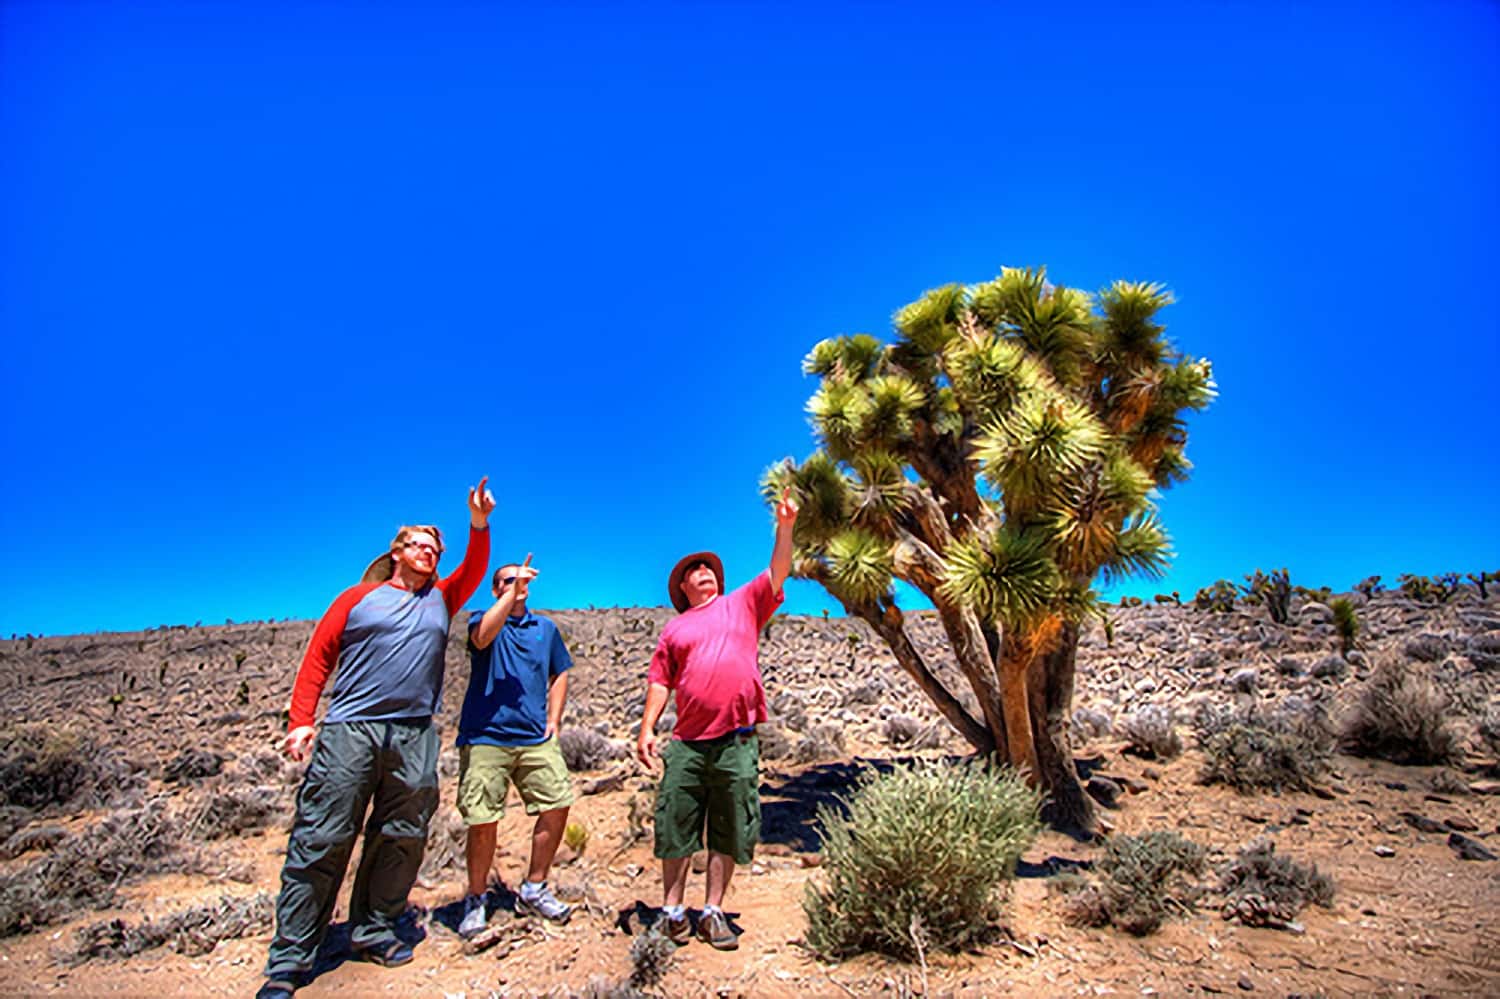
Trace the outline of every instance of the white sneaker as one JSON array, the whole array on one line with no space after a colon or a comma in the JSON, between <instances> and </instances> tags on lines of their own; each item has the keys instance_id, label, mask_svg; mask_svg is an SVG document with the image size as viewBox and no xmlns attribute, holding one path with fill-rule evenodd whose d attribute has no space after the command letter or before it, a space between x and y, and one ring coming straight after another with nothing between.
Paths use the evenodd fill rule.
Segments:
<instances>
[{"instance_id":1,"label":"white sneaker","mask_svg":"<svg viewBox=\"0 0 1500 999\"><path fill-rule=\"evenodd\" d=\"M524 884L518 894L517 911L534 913L554 922L566 923L573 913L572 907L558 900L551 892L544 882L542 885L533 890Z\"/></svg>"},{"instance_id":2,"label":"white sneaker","mask_svg":"<svg viewBox=\"0 0 1500 999\"><path fill-rule=\"evenodd\" d=\"M461 937L470 938L481 932L487 926L487 914L484 896L480 895L469 895L464 900L464 914L457 931Z\"/></svg>"}]
</instances>

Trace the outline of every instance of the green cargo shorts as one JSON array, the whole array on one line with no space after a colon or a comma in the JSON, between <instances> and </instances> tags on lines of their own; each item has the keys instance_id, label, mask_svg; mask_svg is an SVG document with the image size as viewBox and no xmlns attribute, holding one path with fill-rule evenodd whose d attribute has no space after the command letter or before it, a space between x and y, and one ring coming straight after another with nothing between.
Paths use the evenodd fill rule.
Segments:
<instances>
[{"instance_id":1,"label":"green cargo shorts","mask_svg":"<svg viewBox=\"0 0 1500 999\"><path fill-rule=\"evenodd\" d=\"M540 744L531 746L502 747L484 744L473 744L461 747L458 808L467 825L481 825L496 822L503 816L509 783L514 782L528 814L533 815L570 806L574 800L571 781L557 738L553 737Z\"/></svg>"},{"instance_id":2,"label":"green cargo shorts","mask_svg":"<svg viewBox=\"0 0 1500 999\"><path fill-rule=\"evenodd\" d=\"M696 741L671 740L662 750L663 776L658 789L655 816L655 856L662 859L688 857L703 847L705 830L708 850L732 857L737 864L749 864L759 838L761 817L758 789L759 745L756 735L734 733L714 740Z\"/></svg>"}]
</instances>

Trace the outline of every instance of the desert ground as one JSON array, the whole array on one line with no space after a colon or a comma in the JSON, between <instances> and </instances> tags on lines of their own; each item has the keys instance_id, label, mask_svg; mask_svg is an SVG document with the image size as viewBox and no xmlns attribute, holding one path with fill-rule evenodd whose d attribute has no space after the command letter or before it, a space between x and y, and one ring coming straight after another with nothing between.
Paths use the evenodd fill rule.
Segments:
<instances>
[{"instance_id":1,"label":"desert ground","mask_svg":"<svg viewBox=\"0 0 1500 999\"><path fill-rule=\"evenodd\" d=\"M1500 860L1500 789L1495 724L1500 708L1500 597L1464 590L1444 603L1419 602L1397 593L1353 594L1362 626L1358 652L1343 657L1326 604L1299 597L1285 625L1254 605L1219 613L1170 603L1111 610L1112 634L1095 624L1083 638L1072 735L1077 759L1115 835L1170 829L1207 847L1216 864L1259 836L1334 878L1331 907L1308 906L1288 929L1249 926L1225 918L1211 893L1148 936L1069 924L1052 875L1096 860L1102 846L1045 830L1023 857L1005 900L1004 933L981 949L905 963L873 955L826 961L809 949L801 902L822 861L817 809L848 793L864 768L967 753L863 624L821 616L776 618L760 651L773 718L763 728L764 839L753 866L738 871L727 906L742 935L738 951L720 953L697 941L677 950L653 994L668 996L1259 995L1345 996L1500 995ZM136 632L0 640L6 806L0 810L1 995L250 995L258 987L299 768L277 757L284 704L313 623L285 621L165 627ZM649 828L653 778L631 759L647 661L669 608L552 611L575 657L568 717L579 796L572 815L588 842L564 849L552 881L579 909L562 927L510 915L504 888L484 948L467 945L454 932L463 885L453 729L468 669L460 619L450 640L444 713L443 804L434 822L407 929L419 942L414 963L391 970L347 960L341 900L316 979L298 995L575 996L623 981L632 969L631 945L661 899ZM1293 703L1345 718L1379 657L1395 657L1437 685L1464 748L1448 766L1407 766L1340 753L1313 790L1249 793L1200 783L1203 758L1191 720L1214 707ZM1123 734L1125 720L1152 704L1169 708L1186 748L1171 759L1146 759ZM515 806L501 824L497 877L513 887L524 863L530 820ZM931 615L908 618L920 647L941 658L945 638ZM39 752L58 773L19 756L22 731L54 741ZM701 899L701 874L693 875L688 900Z\"/></svg>"}]
</instances>

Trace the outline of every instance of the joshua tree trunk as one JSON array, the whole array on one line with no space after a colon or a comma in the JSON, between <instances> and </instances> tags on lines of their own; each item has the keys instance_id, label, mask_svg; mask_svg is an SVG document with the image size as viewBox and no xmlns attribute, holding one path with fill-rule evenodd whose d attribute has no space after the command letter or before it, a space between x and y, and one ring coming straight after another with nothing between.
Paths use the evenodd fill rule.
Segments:
<instances>
[{"instance_id":1,"label":"joshua tree trunk","mask_svg":"<svg viewBox=\"0 0 1500 999\"><path fill-rule=\"evenodd\" d=\"M1096 809L1079 781L1068 733L1076 672L1076 654L1079 631L1078 624L1065 623L1054 647L1034 659L1029 679L1030 711L1041 783L1049 795L1043 809L1046 820L1056 828L1075 833L1092 833L1096 822Z\"/></svg>"},{"instance_id":2,"label":"joshua tree trunk","mask_svg":"<svg viewBox=\"0 0 1500 999\"><path fill-rule=\"evenodd\" d=\"M1032 736L1027 679L1032 661L1036 658L1035 645L1029 640L1030 636L1013 636L1007 633L1002 639L999 668L1001 693L1006 731L1005 743L1007 759L1013 767L1028 774L1032 784L1037 785L1039 778L1036 757Z\"/></svg>"}]
</instances>

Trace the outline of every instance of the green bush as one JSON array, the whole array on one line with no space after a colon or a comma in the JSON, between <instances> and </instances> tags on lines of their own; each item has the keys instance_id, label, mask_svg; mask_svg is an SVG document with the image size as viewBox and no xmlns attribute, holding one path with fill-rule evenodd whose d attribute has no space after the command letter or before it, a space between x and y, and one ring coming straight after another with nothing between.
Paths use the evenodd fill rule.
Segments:
<instances>
[{"instance_id":1,"label":"green bush","mask_svg":"<svg viewBox=\"0 0 1500 999\"><path fill-rule=\"evenodd\" d=\"M1461 755L1462 737L1449 714L1449 702L1430 675L1423 669L1411 667L1399 657L1386 653L1378 659L1373 672L1348 718L1342 733L1342 745L1350 754L1384 759L1401 764L1426 765L1452 763Z\"/></svg>"},{"instance_id":2,"label":"green bush","mask_svg":"<svg viewBox=\"0 0 1500 999\"><path fill-rule=\"evenodd\" d=\"M1339 598L1331 604L1336 632L1339 636L1341 652L1345 655L1354 648L1360 631L1360 625L1357 613L1352 601L1346 598Z\"/></svg>"},{"instance_id":3,"label":"green bush","mask_svg":"<svg viewBox=\"0 0 1500 999\"><path fill-rule=\"evenodd\" d=\"M957 950L991 937L1000 913L1000 886L1013 875L1016 862L1039 830L1040 796L1010 771L996 771L985 764L919 763L884 774L866 773L847 803L848 817L827 806L819 806L818 819L823 835L825 885L809 882L803 905L809 924L807 939L812 949L831 958L870 951L910 960L921 949Z\"/></svg>"},{"instance_id":4,"label":"green bush","mask_svg":"<svg viewBox=\"0 0 1500 999\"><path fill-rule=\"evenodd\" d=\"M1191 912L1203 890L1196 877L1203 871L1207 849L1170 831L1152 831L1139 836L1116 836L1109 838L1104 855L1095 863L1093 880L1074 875L1061 876L1056 882L1066 896L1065 918L1076 925L1095 926L1111 925L1138 936L1153 933L1172 912Z\"/></svg>"}]
</instances>

